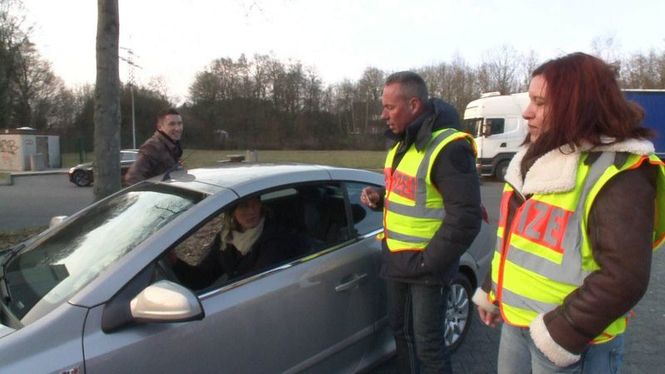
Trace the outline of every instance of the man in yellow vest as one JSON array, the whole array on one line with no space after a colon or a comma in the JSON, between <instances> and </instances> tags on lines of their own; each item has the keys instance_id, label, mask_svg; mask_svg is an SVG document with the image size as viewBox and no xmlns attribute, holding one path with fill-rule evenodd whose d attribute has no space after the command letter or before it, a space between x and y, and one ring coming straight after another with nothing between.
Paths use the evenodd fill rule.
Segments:
<instances>
[{"instance_id":1,"label":"man in yellow vest","mask_svg":"<svg viewBox=\"0 0 665 374\"><path fill-rule=\"evenodd\" d=\"M371 208L384 210L384 232L382 236L382 277L386 279L388 292L389 321L395 336L398 364L401 373L452 373L449 354L445 346L443 325L446 307L446 288L457 271L460 257L468 248L480 229L481 217L479 180L475 168L475 146L470 135L455 130L459 125L459 115L451 105L438 99L429 99L426 84L418 74L411 72L397 72L387 78L382 95L382 119L386 121L389 128L385 135L395 142L388 153L384 169L386 191L381 191L368 187L362 193L361 202Z\"/></svg>"}]
</instances>

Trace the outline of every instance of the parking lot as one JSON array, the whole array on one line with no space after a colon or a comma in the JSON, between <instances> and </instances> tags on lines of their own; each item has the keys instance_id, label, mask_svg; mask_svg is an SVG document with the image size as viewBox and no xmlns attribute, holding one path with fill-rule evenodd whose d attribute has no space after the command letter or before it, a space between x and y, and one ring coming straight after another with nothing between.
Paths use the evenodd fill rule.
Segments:
<instances>
[{"instance_id":1,"label":"parking lot","mask_svg":"<svg viewBox=\"0 0 665 374\"><path fill-rule=\"evenodd\" d=\"M11 230L26 227L47 225L51 216L57 215L70 214L93 202L92 188L80 188L69 182L65 174L48 175L15 177L13 186L0 186L0 230ZM665 356L660 353L665 344L665 309L662 305L665 301L665 252L661 251L655 254L652 266L650 287L640 304L636 307L626 335L626 355L623 369L624 373L648 373L661 372L665 364ZM469 334L465 342L453 357L453 367L457 373L489 373L496 372L496 359L498 350L499 330L485 327L475 318L472 323ZM482 187L483 200L490 216L490 223L496 226L498 202L502 184L490 181L484 181ZM371 371L376 374L396 373L394 362L390 361Z\"/></svg>"}]
</instances>

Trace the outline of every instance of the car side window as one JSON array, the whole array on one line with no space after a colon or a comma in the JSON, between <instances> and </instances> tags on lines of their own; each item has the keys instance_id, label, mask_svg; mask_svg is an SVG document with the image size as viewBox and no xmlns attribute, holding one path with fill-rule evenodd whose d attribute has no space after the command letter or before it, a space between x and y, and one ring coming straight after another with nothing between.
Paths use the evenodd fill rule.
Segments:
<instances>
[{"instance_id":1,"label":"car side window","mask_svg":"<svg viewBox=\"0 0 665 374\"><path fill-rule=\"evenodd\" d=\"M311 184L293 187L289 189L289 193L282 191L264 195L263 200L274 216L276 221L294 230L304 238L307 248L304 254L311 254L320 249L327 248L347 240L351 237L346 213L344 191L339 185L328 183L324 184Z\"/></svg>"},{"instance_id":2,"label":"car side window","mask_svg":"<svg viewBox=\"0 0 665 374\"><path fill-rule=\"evenodd\" d=\"M241 198L211 218L202 226L183 240L178 245L168 252L160 263L162 271L185 286L197 291L202 292L260 273L351 239L347 216L344 189L338 184L325 183L293 186ZM260 225L255 220L258 210L262 218ZM252 230L261 230L254 234Z\"/></svg>"},{"instance_id":3,"label":"car side window","mask_svg":"<svg viewBox=\"0 0 665 374\"><path fill-rule=\"evenodd\" d=\"M358 235L363 235L382 229L383 225L383 212L380 210L376 211L371 209L360 203L360 197L362 190L366 187L373 187L377 189L381 189L384 187L357 183L347 183L346 185L352 212L353 222L354 229Z\"/></svg>"}]
</instances>

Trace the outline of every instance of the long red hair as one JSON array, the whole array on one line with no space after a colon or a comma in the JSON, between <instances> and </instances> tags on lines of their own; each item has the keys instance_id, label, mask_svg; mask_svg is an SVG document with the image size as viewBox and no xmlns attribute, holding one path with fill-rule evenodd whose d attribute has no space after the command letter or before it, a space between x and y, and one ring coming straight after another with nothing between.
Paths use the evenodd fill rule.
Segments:
<instances>
[{"instance_id":1,"label":"long red hair","mask_svg":"<svg viewBox=\"0 0 665 374\"><path fill-rule=\"evenodd\" d=\"M533 71L532 78L541 74L547 83L546 101L547 109L544 120L546 125L545 130L539 135L538 140L531 144L523 162L523 168L545 153L565 145L578 146L584 142L594 145L601 145L601 136L613 137L617 143L630 138L652 138L653 132L641 125L644 115L642 108L635 103L626 100L617 82L615 68L598 58L578 51L546 62ZM524 143L530 143L529 136Z\"/></svg>"}]
</instances>

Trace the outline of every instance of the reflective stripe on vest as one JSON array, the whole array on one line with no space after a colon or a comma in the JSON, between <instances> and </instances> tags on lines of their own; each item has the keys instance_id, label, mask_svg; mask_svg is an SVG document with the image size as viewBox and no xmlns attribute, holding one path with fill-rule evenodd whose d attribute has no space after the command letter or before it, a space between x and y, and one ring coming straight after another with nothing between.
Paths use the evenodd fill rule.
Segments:
<instances>
[{"instance_id":1,"label":"reflective stripe on vest","mask_svg":"<svg viewBox=\"0 0 665 374\"><path fill-rule=\"evenodd\" d=\"M386 189L386 194L384 200L384 235L387 246L391 251L416 250L424 250L429 241L440 226L444 217L444 203L442 197L431 182L431 168L438 154L446 145L452 141L463 138L467 139L475 150L473 139L470 135L451 129L444 129L433 132L430 140L424 151L418 151L414 144L409 147L396 169L392 169L393 162L399 143L392 147L386 158L384 173Z\"/></svg>"},{"instance_id":2,"label":"reflective stripe on vest","mask_svg":"<svg viewBox=\"0 0 665 374\"><path fill-rule=\"evenodd\" d=\"M657 186L657 206L653 245L654 249L663 242L659 240L665 231L665 219L663 209L658 209L665 201L665 166L656 156L647 157L632 154L619 170L614 166L615 152L604 152L591 166L583 164L588 154L582 154L577 174L576 188L570 192L551 194L535 194L516 210L510 229L506 228L508 203L514 192L511 186L506 185L502 196L497 243L492 264L493 291L490 299L498 299L504 320L512 325L527 327L538 314L547 312L562 304L565 297L580 286L588 275L599 268L594 259L587 232L588 217L595 197L608 181L619 173L640 166L644 161L661 166ZM592 343L602 343L623 332L626 327L626 318L622 317L610 324L603 333L594 339Z\"/></svg>"}]
</instances>

